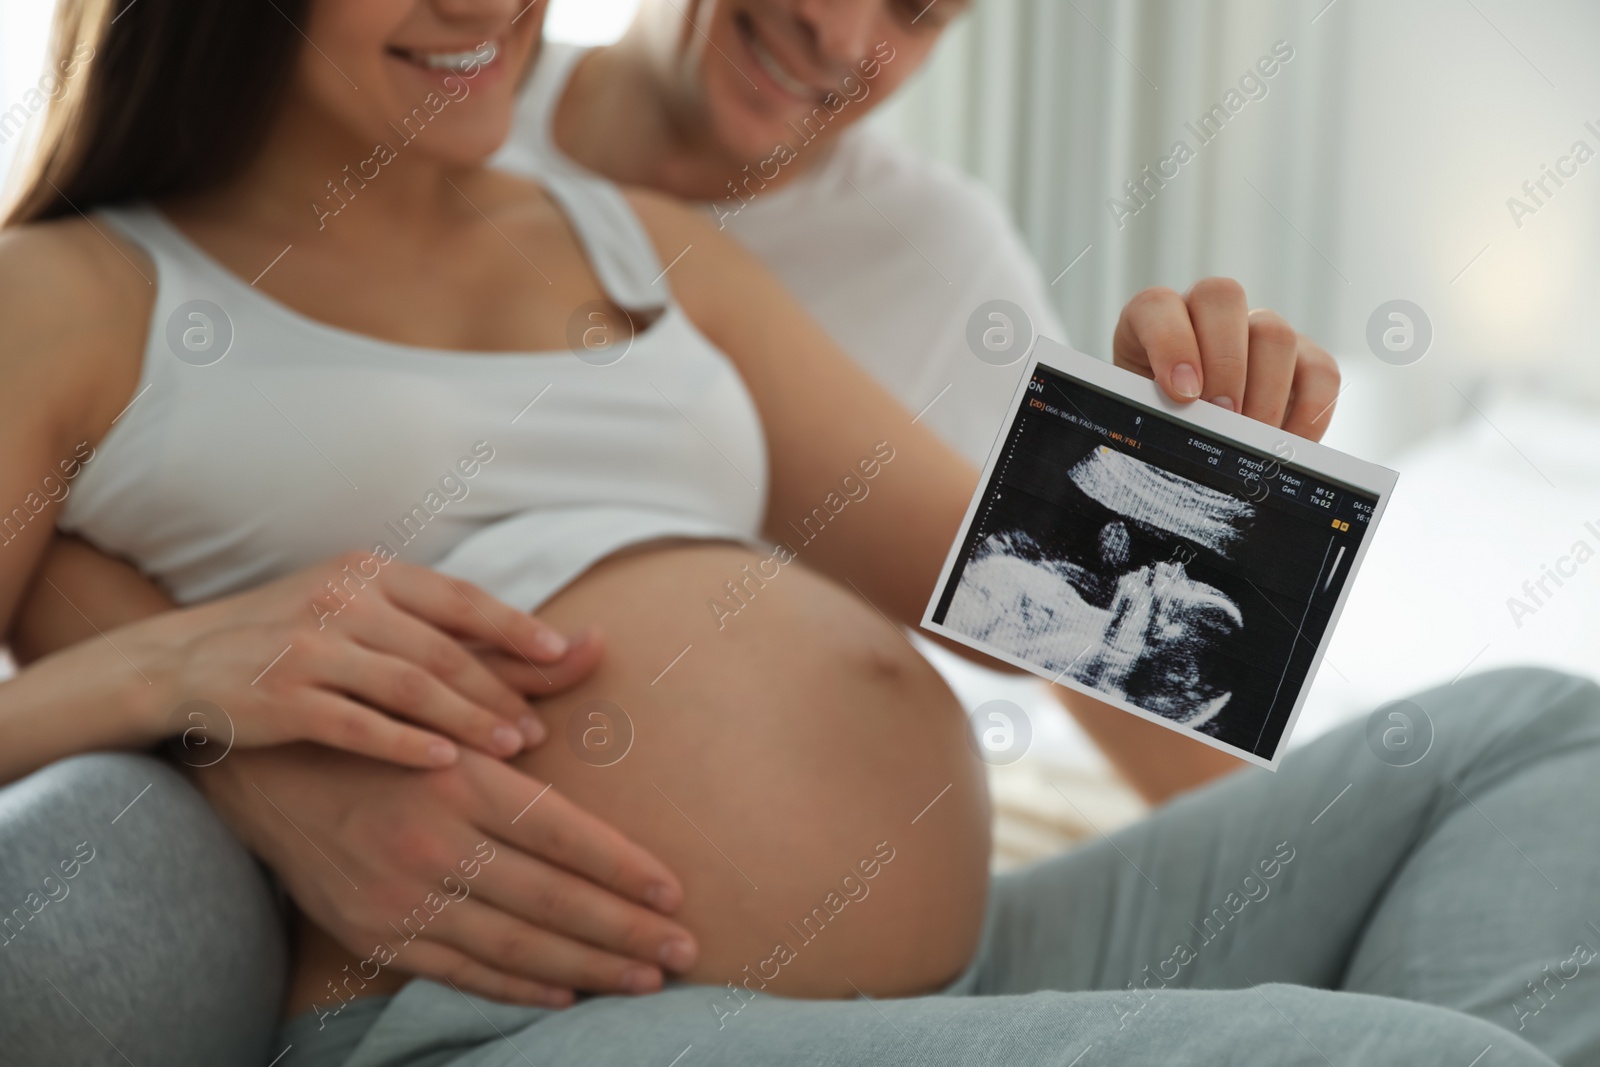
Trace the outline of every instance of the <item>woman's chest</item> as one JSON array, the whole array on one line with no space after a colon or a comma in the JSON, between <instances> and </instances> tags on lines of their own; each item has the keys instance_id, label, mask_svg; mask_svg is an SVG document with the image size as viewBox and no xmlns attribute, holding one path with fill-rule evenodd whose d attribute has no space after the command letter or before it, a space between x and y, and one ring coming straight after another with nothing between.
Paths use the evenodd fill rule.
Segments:
<instances>
[{"instance_id":1,"label":"woman's chest","mask_svg":"<svg viewBox=\"0 0 1600 1067\"><path fill-rule=\"evenodd\" d=\"M98 450L68 499L63 525L140 564L182 599L208 596L275 576L346 550L384 545L409 562L431 564L483 526L519 513L624 506L692 515L755 531L763 511L767 461L761 428L742 382L728 363L657 333L611 362L581 360L570 354L494 356L309 344L294 350L264 344L246 325L225 359L204 367L173 361L147 371L143 392Z\"/></svg>"},{"instance_id":2,"label":"woman's chest","mask_svg":"<svg viewBox=\"0 0 1600 1067\"><path fill-rule=\"evenodd\" d=\"M599 302L614 311L573 230L549 204L531 203L487 217L462 201L463 216L441 233L420 232L417 227L375 228L369 219L341 216L323 218L321 228L297 234L265 232L232 225L190 225L185 234L234 277L252 280L251 287L295 314L332 328L397 345L461 352L502 353L556 351L566 348L567 321L578 307Z\"/></svg>"}]
</instances>

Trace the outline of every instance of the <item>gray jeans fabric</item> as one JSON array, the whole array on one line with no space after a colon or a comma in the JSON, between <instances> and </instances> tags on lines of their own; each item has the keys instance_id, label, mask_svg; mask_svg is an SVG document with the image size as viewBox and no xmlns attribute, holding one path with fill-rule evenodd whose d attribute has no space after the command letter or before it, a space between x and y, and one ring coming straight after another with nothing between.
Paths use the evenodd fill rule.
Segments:
<instances>
[{"instance_id":1,"label":"gray jeans fabric","mask_svg":"<svg viewBox=\"0 0 1600 1067\"><path fill-rule=\"evenodd\" d=\"M0 1065L221 1065L257 1067L266 1064L288 972L287 933L264 872L188 783L168 765L149 756L101 753L64 760L0 790Z\"/></svg>"},{"instance_id":2,"label":"gray jeans fabric","mask_svg":"<svg viewBox=\"0 0 1600 1067\"><path fill-rule=\"evenodd\" d=\"M1277 775L1251 769L1178 799L1131 828L994 882L982 947L947 995L885 1001L809 1002L689 985L644 998L597 997L561 1013L499 1005L420 979L392 998L358 1001L323 1022L308 1014L284 1026L276 1042L223 1058L193 1052L203 1038L178 1028L261 1032L260 1003L242 992L257 975L240 967L241 922L274 923L270 906L242 919L204 868L227 850L209 847L168 873L120 853L116 870L134 919L107 930L100 952L121 961L160 950L158 975L123 992L114 971L80 967L72 998L135 1063L263 1063L288 1048L278 1067L555 1067L621 1064L879 1064L892 1065L1301 1064L1600 1065L1600 688L1547 670L1486 673L1411 698L1414 723L1431 722L1432 739L1420 761L1391 752L1358 721L1289 755ZM95 1030L70 1009L44 1017L62 997L18 970L0 946L0 989L5 995L0 1058L10 1055L13 1029L37 1042L46 1029L74 1042ZM68 854L84 833L17 826L13 795L23 782L0 796L0 902L29 890L10 857L22 853L17 837L65 840ZM76 897L109 849L84 866L61 908L49 938L64 958L95 958L84 947L102 927ZM141 925L163 914L180 937L152 946ZM205 967L205 984L238 983L237 990L191 988L187 967ZM94 802L115 811L148 778ZM87 1056L28 1058L16 1062L102 1062ZM188 1049L132 1056L182 1038ZM188 823L172 819L167 835L185 837Z\"/></svg>"}]
</instances>

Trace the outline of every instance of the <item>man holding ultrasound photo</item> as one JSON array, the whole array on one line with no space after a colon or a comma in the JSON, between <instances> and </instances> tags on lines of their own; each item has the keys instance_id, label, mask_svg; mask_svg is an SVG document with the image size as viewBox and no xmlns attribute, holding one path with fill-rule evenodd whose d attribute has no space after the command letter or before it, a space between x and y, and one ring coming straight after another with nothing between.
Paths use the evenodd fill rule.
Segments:
<instances>
[{"instance_id":1,"label":"man holding ultrasound photo","mask_svg":"<svg viewBox=\"0 0 1600 1067\"><path fill-rule=\"evenodd\" d=\"M1159 722L1192 731L1209 743L1267 767L1274 767L1394 480L1392 472L1226 412L1175 403L1148 384L1042 339L1032 368L923 624L1058 683L1063 681Z\"/></svg>"},{"instance_id":2,"label":"man holding ultrasound photo","mask_svg":"<svg viewBox=\"0 0 1600 1067\"><path fill-rule=\"evenodd\" d=\"M0 237L2 500L23 499L80 437L97 450L62 498L41 503L0 548L0 601L22 669L0 687L0 1061L360 1066L691 1064L1495 1063L1600 1063L1600 983L1588 982L1600 848L1600 690L1574 677L1532 669L1471 676L1406 701L1434 730L1426 756L1402 765L1353 726L1282 755L1282 743L1389 485L1316 444L1333 416L1339 374L1330 355L1224 278L1133 295L1104 363L1045 340L998 367L966 348L967 319L985 300L1013 300L1043 338L1062 337L1034 267L989 200L857 123L920 64L963 3L880 0L650 0L616 46L540 53L541 0L251 0L221 16L179 0L115 4L62 3L55 47L101 56L53 110ZM1137 825L991 879L988 794L955 696L903 637L932 613L928 631L978 663L1051 675L1066 704L1160 808ZM331 213L322 185L432 85L451 101ZM234 347L206 363L180 342L194 304L225 303ZM399 559L371 540L416 498L428 527ZM214 115L253 119L229 147L191 138ZM726 628L703 610L723 590L745 594ZM833 516L812 545L787 531L819 507ZM887 202L917 207L914 233L882 224ZM871 494L836 507L843 473ZM964 268L930 281L925 254Z\"/></svg>"}]
</instances>

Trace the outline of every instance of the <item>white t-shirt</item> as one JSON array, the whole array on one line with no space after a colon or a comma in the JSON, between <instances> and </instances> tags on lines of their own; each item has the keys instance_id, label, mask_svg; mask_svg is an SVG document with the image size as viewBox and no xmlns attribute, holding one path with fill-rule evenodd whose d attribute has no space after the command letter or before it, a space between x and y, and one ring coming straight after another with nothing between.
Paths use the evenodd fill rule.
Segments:
<instances>
[{"instance_id":1,"label":"white t-shirt","mask_svg":"<svg viewBox=\"0 0 1600 1067\"><path fill-rule=\"evenodd\" d=\"M985 462L1027 361L1000 367L978 360L967 344L967 322L979 305L993 299L1007 299L1025 310L1035 334L1067 341L1037 269L1002 209L975 181L897 144L871 128L857 124L838 137L829 158L780 188L756 191L751 199L708 204L707 211L772 270L830 335L912 413L924 412L920 420L980 468ZM537 67L520 97L510 138L493 163L528 176L581 168L554 145L552 115L584 48L547 41ZM820 150L797 144L797 153Z\"/></svg>"}]
</instances>

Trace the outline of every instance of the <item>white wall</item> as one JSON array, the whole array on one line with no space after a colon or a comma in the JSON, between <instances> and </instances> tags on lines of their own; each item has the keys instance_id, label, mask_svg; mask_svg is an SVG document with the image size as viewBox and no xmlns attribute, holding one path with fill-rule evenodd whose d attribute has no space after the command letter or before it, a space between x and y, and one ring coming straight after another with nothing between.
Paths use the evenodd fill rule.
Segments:
<instances>
[{"instance_id":1,"label":"white wall","mask_svg":"<svg viewBox=\"0 0 1600 1067\"><path fill-rule=\"evenodd\" d=\"M1404 4L1348 0L1328 16L1347 18L1352 28L1340 197L1344 207L1338 252L1359 273L1341 322L1348 328L1373 299L1408 291L1434 312L1443 354L1518 364L1553 358L1576 360L1592 352L1597 319L1592 296L1600 271L1594 240L1600 196L1600 156L1586 166L1518 229L1505 203L1581 138L1600 153L1600 134L1584 128L1588 119L1600 130L1600 73L1592 59L1600 34L1600 5L1582 0L1410 0Z\"/></svg>"}]
</instances>

